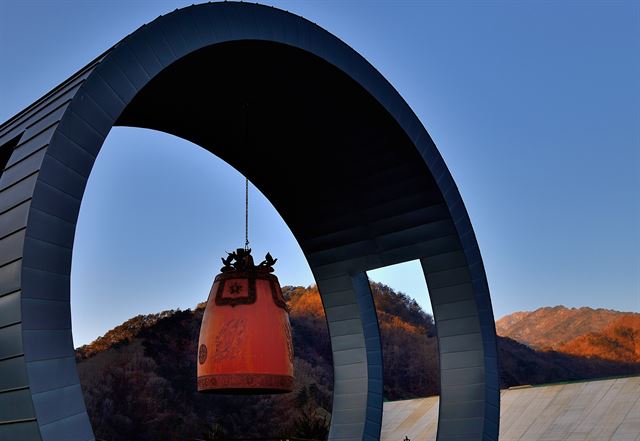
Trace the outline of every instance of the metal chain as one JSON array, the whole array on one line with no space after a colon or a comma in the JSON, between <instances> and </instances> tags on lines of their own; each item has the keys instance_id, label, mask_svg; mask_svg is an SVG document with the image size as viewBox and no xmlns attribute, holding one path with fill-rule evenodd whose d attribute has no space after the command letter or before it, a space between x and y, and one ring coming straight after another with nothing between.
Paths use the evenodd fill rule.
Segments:
<instances>
[{"instance_id":1,"label":"metal chain","mask_svg":"<svg viewBox=\"0 0 640 441\"><path fill-rule=\"evenodd\" d=\"M245 178L245 250L249 250L249 246L248 231L249 227L248 223L249 209L248 196L249 198L248 187L248 178Z\"/></svg>"},{"instance_id":2,"label":"metal chain","mask_svg":"<svg viewBox=\"0 0 640 441\"><path fill-rule=\"evenodd\" d=\"M248 202L249 195L248 182L248 178L245 177L245 250L249 250L249 241L248 234L249 226L248 222L249 212L249 200ZM244 119L244 148L245 152L247 151L249 142L249 109L248 103L243 103Z\"/></svg>"}]
</instances>

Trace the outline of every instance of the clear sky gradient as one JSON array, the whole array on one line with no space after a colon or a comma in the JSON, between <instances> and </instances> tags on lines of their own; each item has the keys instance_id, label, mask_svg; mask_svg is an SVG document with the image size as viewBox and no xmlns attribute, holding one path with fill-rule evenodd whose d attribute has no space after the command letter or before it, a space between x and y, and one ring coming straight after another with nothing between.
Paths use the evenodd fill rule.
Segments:
<instances>
[{"instance_id":1,"label":"clear sky gradient","mask_svg":"<svg viewBox=\"0 0 640 441\"><path fill-rule=\"evenodd\" d=\"M640 311L640 2L437 2L273 1L265 3L305 16L339 37L369 60L399 90L431 134L456 180L470 215L483 254L496 316L549 305L585 306ZM139 129L114 128L107 139L89 181L77 228L72 271L72 315L76 345L87 342L135 314L190 307L206 298L212 278L220 267L219 256L243 244L243 178L234 169L199 147L166 134ZM0 123L20 111L140 25L193 1L0 1ZM313 278L293 236L273 208L254 187L251 196L251 241L258 255L269 251L280 259L276 267L282 284L311 285ZM382 281L416 298L428 309L425 284L416 262L369 273L372 279ZM292 180L305 179L304 169L291 170ZM299 201L303 211L313 200Z\"/></svg>"}]
</instances>

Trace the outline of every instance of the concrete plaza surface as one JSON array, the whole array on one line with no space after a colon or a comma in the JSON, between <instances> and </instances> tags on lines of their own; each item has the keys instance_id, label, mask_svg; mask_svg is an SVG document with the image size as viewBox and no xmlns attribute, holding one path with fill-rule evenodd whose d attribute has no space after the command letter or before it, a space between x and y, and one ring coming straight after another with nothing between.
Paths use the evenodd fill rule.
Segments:
<instances>
[{"instance_id":1,"label":"concrete plaza surface","mask_svg":"<svg viewBox=\"0 0 640 441\"><path fill-rule=\"evenodd\" d=\"M640 441L640 376L529 387L513 388L501 391L500 441L592 441ZM381 441L402 441L407 435L411 441L435 441L437 436L438 396L384 403Z\"/></svg>"}]
</instances>

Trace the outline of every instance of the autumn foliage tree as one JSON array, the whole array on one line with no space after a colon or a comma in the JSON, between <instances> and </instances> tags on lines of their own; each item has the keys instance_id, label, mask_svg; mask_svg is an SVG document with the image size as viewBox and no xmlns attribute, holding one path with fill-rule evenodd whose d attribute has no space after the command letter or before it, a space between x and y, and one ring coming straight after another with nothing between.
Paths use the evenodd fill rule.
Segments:
<instances>
[{"instance_id":1,"label":"autumn foliage tree","mask_svg":"<svg viewBox=\"0 0 640 441\"><path fill-rule=\"evenodd\" d=\"M285 287L283 292L291 310L290 315L295 356L294 363L296 381L293 393L278 395L245 396L209 395L196 392L196 347L205 304L200 304L195 310L171 311L133 318L96 341L77 350L78 368L89 415L98 439L109 441L181 441L190 439L215 440L245 438L292 437L326 440L331 417L333 373L330 339L320 296L316 287ZM414 300L382 284L371 283L380 328L384 369L384 398L388 400L404 399L437 394L439 390L437 341L433 318L424 312ZM499 338L501 386L505 387L520 384L573 380L625 374L640 373L640 364L600 359L597 352L593 357L583 357L556 351L538 351L508 338ZM634 347L627 343L638 337L638 329L634 323L623 322L613 327L599 339L619 341L621 355L626 357Z\"/></svg>"}]
</instances>

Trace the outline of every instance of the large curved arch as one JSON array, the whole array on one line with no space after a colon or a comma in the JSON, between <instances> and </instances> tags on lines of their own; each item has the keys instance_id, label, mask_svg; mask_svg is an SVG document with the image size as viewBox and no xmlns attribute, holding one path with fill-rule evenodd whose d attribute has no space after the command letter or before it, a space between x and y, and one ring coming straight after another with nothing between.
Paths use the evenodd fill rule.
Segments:
<instances>
[{"instance_id":1,"label":"large curved arch","mask_svg":"<svg viewBox=\"0 0 640 441\"><path fill-rule=\"evenodd\" d=\"M438 440L496 440L498 435L499 397L495 328L486 278L476 239L458 189L429 135L403 99L369 63L340 40L305 19L271 7L227 2L192 6L161 17L134 32L39 101L0 126L0 151L13 149L0 179L0 438L16 440L94 440L75 367L69 304L71 254L80 201L97 153L112 126L127 125L152 128L182 136L214 152L249 177L273 203L298 240L316 278L326 312L334 360L334 400L330 436L332 440L379 439L382 410L382 357L376 316L366 270L420 258L430 293L437 328L440 357L441 389ZM247 103L251 111L250 151L240 142L241 110ZM304 169L304 178L290 176L296 168Z\"/></svg>"}]
</instances>

